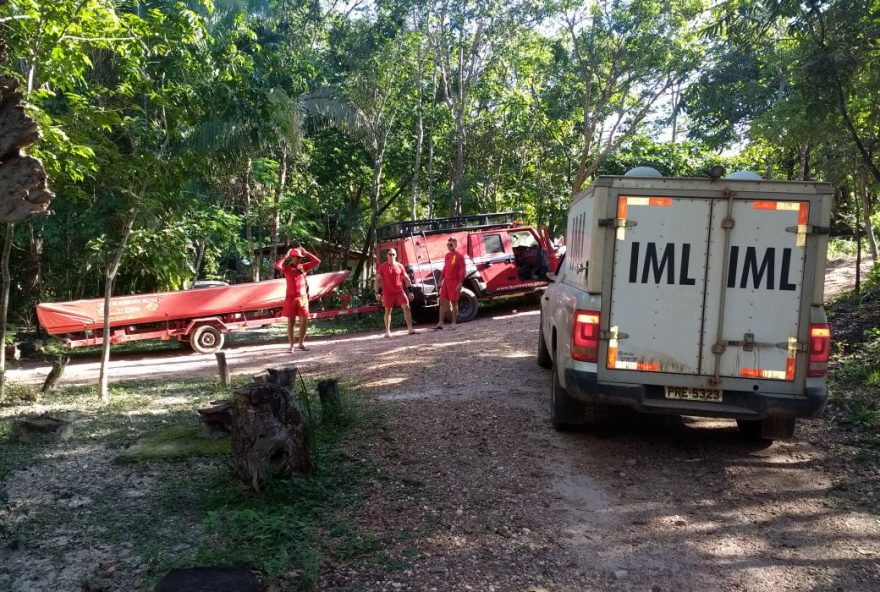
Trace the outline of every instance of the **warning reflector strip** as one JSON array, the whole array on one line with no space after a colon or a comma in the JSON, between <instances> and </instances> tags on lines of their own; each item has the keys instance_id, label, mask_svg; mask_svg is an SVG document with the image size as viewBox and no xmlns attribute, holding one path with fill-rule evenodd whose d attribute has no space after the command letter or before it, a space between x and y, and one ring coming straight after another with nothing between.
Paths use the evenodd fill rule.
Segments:
<instances>
[{"instance_id":1,"label":"warning reflector strip","mask_svg":"<svg viewBox=\"0 0 880 592\"><path fill-rule=\"evenodd\" d=\"M625 195L618 198L618 203L617 216L619 225L616 231L616 240L625 240L625 222L627 217L628 199Z\"/></svg>"},{"instance_id":2,"label":"warning reflector strip","mask_svg":"<svg viewBox=\"0 0 880 592\"><path fill-rule=\"evenodd\" d=\"M666 207L672 206L672 198L664 197L626 197L627 203L628 205L637 206Z\"/></svg>"},{"instance_id":3,"label":"warning reflector strip","mask_svg":"<svg viewBox=\"0 0 880 592\"><path fill-rule=\"evenodd\" d=\"M749 378L759 378L779 380L786 380L787 371L752 368L740 368L739 373L740 377Z\"/></svg>"},{"instance_id":4,"label":"warning reflector strip","mask_svg":"<svg viewBox=\"0 0 880 592\"><path fill-rule=\"evenodd\" d=\"M800 211L801 207L801 202L781 201L754 201L753 204L753 209L762 210L789 211Z\"/></svg>"},{"instance_id":5,"label":"warning reflector strip","mask_svg":"<svg viewBox=\"0 0 880 592\"><path fill-rule=\"evenodd\" d=\"M626 235L625 224L628 212L628 206L670 207L672 204L672 198L666 197L643 197L619 196L618 200L617 217L618 227L616 231L616 236L617 240L624 240Z\"/></svg>"},{"instance_id":6,"label":"warning reflector strip","mask_svg":"<svg viewBox=\"0 0 880 592\"><path fill-rule=\"evenodd\" d=\"M804 247L806 243L807 229L807 224L809 216L809 202L777 201L754 201L752 204L753 209L769 211L798 211L798 218L796 238L796 247Z\"/></svg>"},{"instance_id":7,"label":"warning reflector strip","mask_svg":"<svg viewBox=\"0 0 880 592\"><path fill-rule=\"evenodd\" d=\"M634 370L650 372L660 372L660 367L658 363L653 363L629 361L616 361L614 367L616 369Z\"/></svg>"}]
</instances>

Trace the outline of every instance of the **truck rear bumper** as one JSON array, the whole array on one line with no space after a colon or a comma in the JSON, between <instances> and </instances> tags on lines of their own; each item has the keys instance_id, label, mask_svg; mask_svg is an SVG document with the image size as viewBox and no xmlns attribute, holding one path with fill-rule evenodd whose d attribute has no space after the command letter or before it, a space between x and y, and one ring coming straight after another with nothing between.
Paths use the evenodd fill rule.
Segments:
<instances>
[{"instance_id":1,"label":"truck rear bumper","mask_svg":"<svg viewBox=\"0 0 880 592\"><path fill-rule=\"evenodd\" d=\"M626 406L640 412L663 414L686 415L758 420L770 417L814 417L824 410L828 397L828 388L824 383L819 387L806 387L804 395L773 394L756 391L724 391L722 403L665 399L664 387L651 385L634 385L600 384L595 373L565 369L565 382L569 396L589 403Z\"/></svg>"}]
</instances>

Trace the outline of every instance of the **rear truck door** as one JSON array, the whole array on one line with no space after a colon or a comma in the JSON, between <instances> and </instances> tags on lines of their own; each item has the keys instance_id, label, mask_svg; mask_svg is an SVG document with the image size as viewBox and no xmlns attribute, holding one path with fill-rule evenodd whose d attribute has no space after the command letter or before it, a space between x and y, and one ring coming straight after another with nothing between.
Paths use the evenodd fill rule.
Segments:
<instances>
[{"instance_id":1,"label":"rear truck door","mask_svg":"<svg viewBox=\"0 0 880 592\"><path fill-rule=\"evenodd\" d=\"M759 379L763 391L794 393L805 376L797 367L797 354L804 349L810 303L804 298L805 272L805 244L810 205L805 195L802 202L789 196L776 202L760 194L738 194L736 199L719 192L711 197L629 196L622 194L616 197L616 217L608 231L614 234L611 266L603 283L611 285L610 298L603 298L602 342L598 367L599 381L719 389L752 390Z\"/></svg>"},{"instance_id":2,"label":"rear truck door","mask_svg":"<svg viewBox=\"0 0 880 592\"><path fill-rule=\"evenodd\" d=\"M517 272L511 247L506 232L500 230L496 232L487 232L470 234L472 258L480 276L486 285L485 291L490 294L505 290L517 281Z\"/></svg>"},{"instance_id":3,"label":"rear truck door","mask_svg":"<svg viewBox=\"0 0 880 592\"><path fill-rule=\"evenodd\" d=\"M789 196L784 200L763 198L718 201L713 214L713 233L710 250L710 274L706 288L706 307L702 340L703 373L717 380L736 378L779 381L778 387L790 386L797 377L797 353L805 348L798 338L807 331L800 325L807 322L808 302L802 306L805 274L806 230L811 205L807 200L795 201Z\"/></svg>"},{"instance_id":4,"label":"rear truck door","mask_svg":"<svg viewBox=\"0 0 880 592\"><path fill-rule=\"evenodd\" d=\"M712 204L710 199L628 196L622 195L617 198L617 216L619 227L611 231L615 233L613 257L609 310L603 313L608 319L604 335L607 339L604 363L599 364L599 379L618 373L608 371L638 371L644 373L662 373L698 375L700 371L702 315Z\"/></svg>"}]
</instances>

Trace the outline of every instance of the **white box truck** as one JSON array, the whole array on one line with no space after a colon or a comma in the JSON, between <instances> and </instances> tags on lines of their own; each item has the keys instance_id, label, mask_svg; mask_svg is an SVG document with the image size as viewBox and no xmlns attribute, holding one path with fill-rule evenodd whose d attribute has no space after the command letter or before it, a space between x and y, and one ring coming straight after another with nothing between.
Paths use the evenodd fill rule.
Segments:
<instances>
[{"instance_id":1,"label":"white box truck","mask_svg":"<svg viewBox=\"0 0 880 592\"><path fill-rule=\"evenodd\" d=\"M654 171L641 166L624 176L602 176L573 198L568 215L566 255L542 299L537 363L552 370L551 421L558 430L582 424L596 406L627 406L640 412L734 418L745 436L768 440L792 437L796 418L813 416L823 411L829 394L825 378L831 337L822 305L827 238L833 195L832 187L825 183L764 181L752 173L737 173L725 178L664 178Z\"/></svg>"}]
</instances>

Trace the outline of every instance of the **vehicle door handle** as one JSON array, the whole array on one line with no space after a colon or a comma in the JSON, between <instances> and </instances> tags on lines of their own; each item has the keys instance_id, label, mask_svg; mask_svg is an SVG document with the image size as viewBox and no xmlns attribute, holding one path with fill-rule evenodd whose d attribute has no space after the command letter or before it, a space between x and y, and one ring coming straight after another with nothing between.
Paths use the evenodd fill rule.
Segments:
<instances>
[{"instance_id":1,"label":"vehicle door handle","mask_svg":"<svg viewBox=\"0 0 880 592\"><path fill-rule=\"evenodd\" d=\"M543 299L543 300L548 301L549 301L549 296L545 296Z\"/></svg>"}]
</instances>

